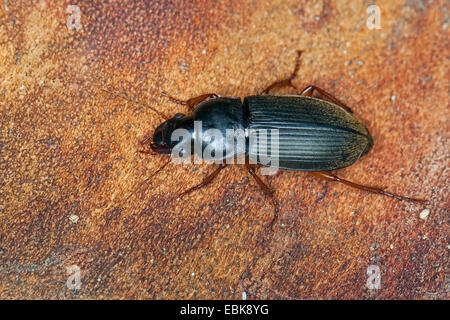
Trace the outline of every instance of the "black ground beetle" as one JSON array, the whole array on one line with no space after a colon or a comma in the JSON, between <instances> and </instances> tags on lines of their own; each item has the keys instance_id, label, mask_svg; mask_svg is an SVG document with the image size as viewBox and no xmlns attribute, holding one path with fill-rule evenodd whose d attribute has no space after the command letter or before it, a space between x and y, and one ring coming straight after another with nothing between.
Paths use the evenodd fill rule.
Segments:
<instances>
[{"instance_id":1,"label":"black ground beetle","mask_svg":"<svg viewBox=\"0 0 450 320\"><path fill-rule=\"evenodd\" d=\"M140 143L150 146L150 150L139 150L143 153L155 153L170 155L177 142L172 141L172 133L179 128L187 129L190 133L193 141L198 137L193 125L194 121L202 121L204 132L211 127L223 132L227 129L277 129L279 134L279 158L278 167L282 169L308 171L315 176L326 180L339 182L366 191L380 194L402 200L423 202L423 200L397 195L378 188L357 184L338 177L328 171L349 166L369 152L373 145L373 140L367 129L354 117L351 109L326 91L316 86L308 86L298 95L269 95L272 89L288 86L295 88L292 83L299 70L301 51L298 51L298 57L294 71L289 78L277 81L265 89L260 95L245 97L243 101L239 98L221 97L215 94L206 94L184 101L175 98L163 92L172 102L188 106L192 111L190 115L176 114L172 119L162 115L167 120L157 127L152 139L149 138ZM256 173L255 164L245 161L246 168L267 195L270 195L274 203L275 213L272 223L277 216L278 208L273 189L266 185ZM178 195L181 197L210 183L227 164L225 158L237 155L224 152L223 162L199 184ZM247 143L245 148L241 151L248 158L253 152ZM314 91L320 93L326 100L311 97ZM160 168L152 176L164 168L170 160Z\"/></svg>"}]
</instances>

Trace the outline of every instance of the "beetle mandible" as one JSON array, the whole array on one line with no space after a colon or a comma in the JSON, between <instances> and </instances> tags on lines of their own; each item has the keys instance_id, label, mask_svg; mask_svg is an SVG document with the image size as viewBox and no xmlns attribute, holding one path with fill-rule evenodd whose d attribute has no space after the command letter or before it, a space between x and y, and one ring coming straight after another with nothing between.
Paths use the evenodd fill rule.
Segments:
<instances>
[{"instance_id":1,"label":"beetle mandible","mask_svg":"<svg viewBox=\"0 0 450 320\"><path fill-rule=\"evenodd\" d=\"M209 129L215 129L224 132L228 129L243 129L246 133L245 147L230 153L229 150L220 150L223 156L216 169L199 183L180 194L179 198L210 183L227 165L227 159L242 153L246 158L245 165L247 170L266 194L270 196L274 204L275 214L270 225L276 220L278 213L278 205L275 199L274 192L256 173L256 165L270 165L259 161L255 156L256 164L248 161L254 151L248 140L248 130L268 129L277 131L279 136L278 155L278 168L289 170L309 171L312 175L325 180L339 182L365 191L395 198L400 200L424 202L424 200L397 195L379 188L362 185L341 178L330 172L351 165L370 151L373 145L373 139L366 127L357 120L348 106L318 86L309 85L297 95L271 95L270 90L288 86L297 89L292 83L299 70L302 51L297 51L297 61L293 72L288 78L274 82L258 95L246 97L242 100L234 97L221 97L216 94L204 94L185 101L173 97L164 92L162 94L173 102L188 106L191 114L186 115L178 113L172 118L165 117L166 121L157 127L152 138L148 138L141 143L150 146L150 150L142 150L138 152L170 155L178 142L173 140L172 133L178 129L188 130L192 145L199 139L204 140L202 136ZM193 121L202 121L202 131L197 133ZM202 149L194 155L202 157L205 145L202 141ZM321 95L322 99L311 96L315 90ZM190 156L196 153L195 148L190 148ZM255 144L257 148L263 142L256 140ZM163 169L170 161L168 161L153 175Z\"/></svg>"}]
</instances>

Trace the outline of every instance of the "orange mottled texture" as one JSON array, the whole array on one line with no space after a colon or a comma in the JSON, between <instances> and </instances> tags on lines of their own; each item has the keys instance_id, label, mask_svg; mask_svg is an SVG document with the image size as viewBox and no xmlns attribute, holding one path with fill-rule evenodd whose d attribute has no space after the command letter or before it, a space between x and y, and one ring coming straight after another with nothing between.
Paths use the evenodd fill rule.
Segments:
<instances>
[{"instance_id":1,"label":"orange mottled texture","mask_svg":"<svg viewBox=\"0 0 450 320\"><path fill-rule=\"evenodd\" d=\"M444 0L376 1L381 13L381 29L370 29L366 26L368 1L243 0L97 1L0 1L0 298L84 299L88 298L187 299L240 299L244 291L248 299L407 299L448 299L449 209L449 2ZM138 153L140 141L163 120L146 105L170 115L187 109L159 96L162 89L183 99L211 91L224 96L253 95L272 82L291 73L298 49L304 50L300 75L293 83L300 88L310 84L321 86L352 107L374 137L375 145L369 154L353 165L337 172L341 177L362 183L381 186L400 194L429 199L428 205L409 203L352 189L346 186L319 180L303 172L282 171L264 179L275 188L280 204L280 217L273 230L267 229L274 207L240 165L226 168L213 184L177 201L177 194L198 182L214 168L208 165L170 165L127 200L123 200L168 158ZM367 288L367 267L376 264L381 270L381 288L377 290ZM81 286L78 291L67 288L68 267L74 265L81 269ZM65 10L71 3L80 6L81 29L69 29L66 21L75 22ZM102 89L129 97L129 102ZM424 209L430 210L426 220L419 217Z\"/></svg>"}]
</instances>

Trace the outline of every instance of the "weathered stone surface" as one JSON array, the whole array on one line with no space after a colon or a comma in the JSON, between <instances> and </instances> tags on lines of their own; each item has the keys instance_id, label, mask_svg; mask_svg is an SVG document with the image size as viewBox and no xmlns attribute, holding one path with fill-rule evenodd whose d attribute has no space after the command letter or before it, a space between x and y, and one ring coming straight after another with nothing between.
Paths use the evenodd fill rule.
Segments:
<instances>
[{"instance_id":1,"label":"weathered stone surface","mask_svg":"<svg viewBox=\"0 0 450 320\"><path fill-rule=\"evenodd\" d=\"M381 10L381 29L370 30L366 25L368 2L325 1L223 1L148 1L119 1L107 4L100 1L78 1L81 15L81 30L69 30L66 24L68 1L3 1L0 16L0 191L0 298L129 298L162 299L185 298L241 298L243 291L248 299L335 298L392 298L447 299L449 190L448 1L376 1ZM430 199L425 206L374 195L317 180L305 173L283 171L266 179L276 190L281 206L281 217L273 232L266 228L274 208L240 166L226 168L214 184L177 201L176 194L199 182L212 166L170 165L127 201L121 202L148 176L164 163L167 158L136 153L140 141L162 121L146 104L168 114L187 111L183 106L175 105L160 97L162 89L185 99L208 91L231 97L255 94L268 84L291 73L298 48L304 51L300 76L294 82L300 88L312 83L321 86L350 105L375 138L374 149L356 164L337 173L343 177L358 182L386 187L393 192ZM77 265L81 271L81 288L77 292L66 288L67 267ZM371 291L366 287L368 265L378 265L381 271L381 289ZM128 96L134 103L129 103L101 89ZM419 217L423 209L431 210L426 220Z\"/></svg>"}]
</instances>

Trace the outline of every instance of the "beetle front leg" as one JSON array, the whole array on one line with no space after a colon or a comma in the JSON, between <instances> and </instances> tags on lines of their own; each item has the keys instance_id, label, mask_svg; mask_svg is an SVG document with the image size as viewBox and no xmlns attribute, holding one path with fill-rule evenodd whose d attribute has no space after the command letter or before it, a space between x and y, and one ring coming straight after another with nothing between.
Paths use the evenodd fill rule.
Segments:
<instances>
[{"instance_id":1,"label":"beetle front leg","mask_svg":"<svg viewBox=\"0 0 450 320\"><path fill-rule=\"evenodd\" d=\"M325 180L339 182L358 189L373 193L379 194L390 197L400 200L412 201L417 202L426 202L426 200L411 198L402 196L385 191L385 190L373 187L357 184L344 179L340 178L333 174L329 172L323 171L318 171L316 172L310 172L310 174Z\"/></svg>"},{"instance_id":2,"label":"beetle front leg","mask_svg":"<svg viewBox=\"0 0 450 320\"><path fill-rule=\"evenodd\" d=\"M185 105L186 105L192 110L194 109L196 105L208 99L215 99L219 97L217 94L211 93L205 94L186 100L187 101L181 100L171 96L165 92L160 93L171 101L178 104Z\"/></svg>"},{"instance_id":3,"label":"beetle front leg","mask_svg":"<svg viewBox=\"0 0 450 320\"><path fill-rule=\"evenodd\" d=\"M201 183L193 187L192 187L185 191L181 193L180 193L178 197L181 198L186 195L207 185L219 174L221 170L225 168L228 165L224 163L221 163L214 171L203 179Z\"/></svg>"},{"instance_id":4,"label":"beetle front leg","mask_svg":"<svg viewBox=\"0 0 450 320\"><path fill-rule=\"evenodd\" d=\"M305 88L301 93L301 95L306 96L312 96L313 91L316 90L322 95L327 98L338 106L345 111L350 113L352 114L353 112L351 108L350 108L342 102L332 95L321 88L316 86L310 85Z\"/></svg>"},{"instance_id":5,"label":"beetle front leg","mask_svg":"<svg viewBox=\"0 0 450 320\"><path fill-rule=\"evenodd\" d=\"M262 189L266 195L270 196L272 200L275 212L273 217L269 225L272 229L274 224L278 217L278 213L279 211L278 206L278 202L276 201L275 194L275 190L272 188L266 185L256 173L255 169L255 165L250 164L246 162L246 167L248 171L256 181Z\"/></svg>"}]
</instances>

